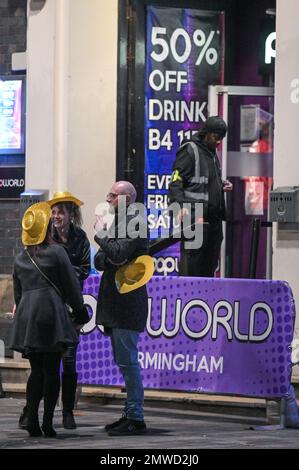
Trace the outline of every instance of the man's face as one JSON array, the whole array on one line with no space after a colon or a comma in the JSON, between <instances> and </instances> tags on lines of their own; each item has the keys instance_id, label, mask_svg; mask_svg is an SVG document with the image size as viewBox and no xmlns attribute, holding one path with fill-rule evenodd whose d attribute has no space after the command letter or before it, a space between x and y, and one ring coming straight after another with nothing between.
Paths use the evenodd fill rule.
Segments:
<instances>
[{"instance_id":1,"label":"man's face","mask_svg":"<svg viewBox=\"0 0 299 470\"><path fill-rule=\"evenodd\" d=\"M205 141L209 149L215 151L218 145L222 142L223 139L224 138L215 133L207 133L204 140Z\"/></svg>"},{"instance_id":2,"label":"man's face","mask_svg":"<svg viewBox=\"0 0 299 470\"><path fill-rule=\"evenodd\" d=\"M114 183L111 187L106 197L106 201L109 205L110 208L110 212L113 213L114 211L118 206L122 198L126 198L127 197L123 194L121 186L120 186L116 183Z\"/></svg>"}]
</instances>

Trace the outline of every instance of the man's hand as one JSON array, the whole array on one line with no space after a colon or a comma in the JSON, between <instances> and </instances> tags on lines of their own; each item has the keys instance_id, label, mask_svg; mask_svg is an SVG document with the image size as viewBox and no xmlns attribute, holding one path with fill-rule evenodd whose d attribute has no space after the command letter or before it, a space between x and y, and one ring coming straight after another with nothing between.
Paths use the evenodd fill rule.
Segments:
<instances>
[{"instance_id":1,"label":"man's hand","mask_svg":"<svg viewBox=\"0 0 299 470\"><path fill-rule=\"evenodd\" d=\"M96 215L96 221L94 225L94 228L96 232L99 232L103 230L107 230L107 224L104 220L102 215Z\"/></svg>"},{"instance_id":2,"label":"man's hand","mask_svg":"<svg viewBox=\"0 0 299 470\"><path fill-rule=\"evenodd\" d=\"M76 331L79 331L83 328L84 324L78 324L74 323L74 328L75 326Z\"/></svg>"},{"instance_id":3,"label":"man's hand","mask_svg":"<svg viewBox=\"0 0 299 470\"><path fill-rule=\"evenodd\" d=\"M224 192L229 192L233 190L233 185L229 180L225 180L224 182L223 180L223 188Z\"/></svg>"},{"instance_id":4,"label":"man's hand","mask_svg":"<svg viewBox=\"0 0 299 470\"><path fill-rule=\"evenodd\" d=\"M12 311L12 315L14 318L16 311L16 304L14 304Z\"/></svg>"},{"instance_id":5,"label":"man's hand","mask_svg":"<svg viewBox=\"0 0 299 470\"><path fill-rule=\"evenodd\" d=\"M178 223L182 221L185 216L189 214L189 212L187 208L181 208L177 216L176 217L176 222Z\"/></svg>"}]
</instances>

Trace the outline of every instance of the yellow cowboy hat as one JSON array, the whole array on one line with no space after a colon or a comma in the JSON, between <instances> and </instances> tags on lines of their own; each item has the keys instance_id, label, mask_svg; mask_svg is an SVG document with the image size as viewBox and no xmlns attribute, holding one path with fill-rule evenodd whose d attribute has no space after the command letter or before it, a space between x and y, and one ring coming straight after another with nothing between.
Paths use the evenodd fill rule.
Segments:
<instances>
[{"instance_id":1,"label":"yellow cowboy hat","mask_svg":"<svg viewBox=\"0 0 299 470\"><path fill-rule=\"evenodd\" d=\"M84 203L67 191L63 191L59 192L55 192L52 199L46 202L51 206L49 207L52 207L57 204L63 202L71 202L73 203L79 207L83 205Z\"/></svg>"},{"instance_id":2,"label":"yellow cowboy hat","mask_svg":"<svg viewBox=\"0 0 299 470\"><path fill-rule=\"evenodd\" d=\"M22 222L22 243L27 246L41 244L45 239L49 223L51 216L51 209L47 202L41 202L32 205L27 209L23 217Z\"/></svg>"},{"instance_id":3,"label":"yellow cowboy hat","mask_svg":"<svg viewBox=\"0 0 299 470\"><path fill-rule=\"evenodd\" d=\"M152 257L147 255L143 255L138 257L134 260L118 269L115 275L115 280L116 286L120 294L124 294L136 289L146 284L150 279L153 275L154 271L154 261Z\"/></svg>"}]
</instances>

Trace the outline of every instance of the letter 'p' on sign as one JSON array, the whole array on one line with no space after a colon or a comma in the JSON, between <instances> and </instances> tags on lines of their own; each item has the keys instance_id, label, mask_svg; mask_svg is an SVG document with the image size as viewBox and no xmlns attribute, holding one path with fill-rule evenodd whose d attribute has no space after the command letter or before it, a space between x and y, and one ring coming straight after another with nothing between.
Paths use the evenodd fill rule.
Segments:
<instances>
[{"instance_id":1,"label":"letter 'p' on sign","mask_svg":"<svg viewBox=\"0 0 299 470\"><path fill-rule=\"evenodd\" d=\"M276 37L276 32L271 32L266 39L265 46L265 63L267 64L271 64L273 58L276 58L276 49L275 45Z\"/></svg>"}]
</instances>

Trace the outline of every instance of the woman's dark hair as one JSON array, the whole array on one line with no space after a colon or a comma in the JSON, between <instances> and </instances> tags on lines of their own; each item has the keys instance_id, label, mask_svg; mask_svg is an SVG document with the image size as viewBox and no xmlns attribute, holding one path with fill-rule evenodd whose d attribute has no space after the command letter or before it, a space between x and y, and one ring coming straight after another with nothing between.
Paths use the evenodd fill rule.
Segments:
<instances>
[{"instance_id":1,"label":"woman's dark hair","mask_svg":"<svg viewBox=\"0 0 299 470\"><path fill-rule=\"evenodd\" d=\"M62 208L70 214L72 219L73 224L77 226L82 227L83 222L82 219L82 215L80 207L75 204L71 202L61 202L54 205Z\"/></svg>"}]
</instances>

